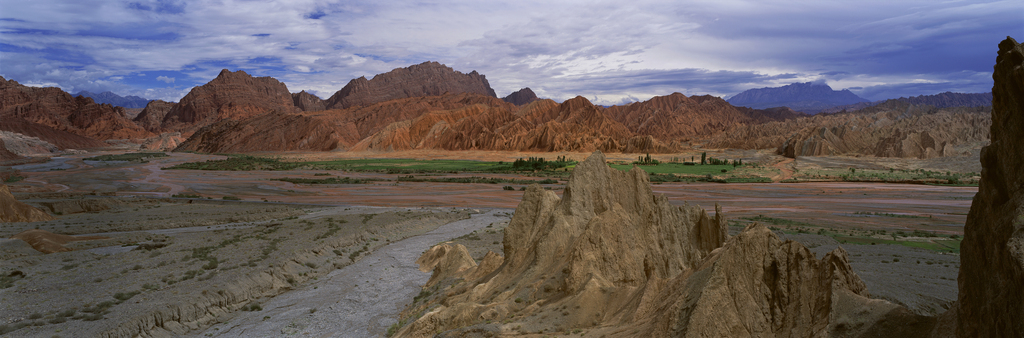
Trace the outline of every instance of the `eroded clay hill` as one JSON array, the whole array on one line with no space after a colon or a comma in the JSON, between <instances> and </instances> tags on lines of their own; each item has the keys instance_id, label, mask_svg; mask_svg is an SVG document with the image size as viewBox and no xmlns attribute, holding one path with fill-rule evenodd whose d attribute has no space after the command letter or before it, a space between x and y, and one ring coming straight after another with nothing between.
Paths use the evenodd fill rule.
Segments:
<instances>
[{"instance_id":1,"label":"eroded clay hill","mask_svg":"<svg viewBox=\"0 0 1024 338\"><path fill-rule=\"evenodd\" d=\"M926 158L960 155L954 150L956 146L989 140L988 129L992 121L985 107L966 108L962 107L937 109L929 106L914 106L900 101L891 101L855 112L832 114L822 114L788 120L755 124L741 124L711 139L708 146L720 148L759 149L777 149L778 154L790 157L804 156L855 155L872 155L881 157Z\"/></svg>"},{"instance_id":2,"label":"eroded clay hill","mask_svg":"<svg viewBox=\"0 0 1024 338\"><path fill-rule=\"evenodd\" d=\"M150 132L145 130L134 123L127 117L124 108L112 106L108 104L95 104L91 98L83 97L74 97L59 88L53 87L40 88L24 86L15 81L0 78L0 129L39 138L63 148L92 148L104 145L101 141L115 139L140 139L155 136Z\"/></svg>"},{"instance_id":3,"label":"eroded clay hill","mask_svg":"<svg viewBox=\"0 0 1024 338\"><path fill-rule=\"evenodd\" d=\"M509 336L578 333L600 337L689 337L861 335L880 332L898 335L910 330L928 331L933 322L917 318L904 309L884 301L868 299L863 282L852 271L841 247L819 260L809 250L796 242L779 240L769 229L756 223L730 239L720 207L712 217L701 206L672 206L664 196L652 194L647 174L637 167L625 173L607 167L603 154L597 152L576 167L561 197L536 185L529 187L504 234L503 256L490 252L477 264L461 245L442 244L427 251L418 262L423 270L434 270L423 292L440 296L416 301L401 314L410 321L396 335L402 337L428 337L440 333L441 337ZM898 326L884 324L884 317L907 319Z\"/></svg>"},{"instance_id":4,"label":"eroded clay hill","mask_svg":"<svg viewBox=\"0 0 1024 338\"><path fill-rule=\"evenodd\" d=\"M53 217L41 210L16 200L10 191L9 187L0 183L0 222L31 222L52 220Z\"/></svg>"},{"instance_id":5,"label":"eroded clay hill","mask_svg":"<svg viewBox=\"0 0 1024 338\"><path fill-rule=\"evenodd\" d=\"M1024 250L1024 149L1024 62L1024 47L1009 37L1000 43L993 76L993 93L991 143L982 150L982 176L978 192L973 201L964 230L964 239L961 245L961 261L959 278L957 336L962 337L1004 337L1019 336L1024 330Z\"/></svg>"},{"instance_id":6,"label":"eroded clay hill","mask_svg":"<svg viewBox=\"0 0 1024 338\"><path fill-rule=\"evenodd\" d=\"M370 105L380 102L411 97L434 96L446 93L473 93L493 97L497 97L484 76L475 71L465 74L437 62L425 62L420 64L404 68L398 68L386 73L378 74L369 80L364 77L353 79L348 84L325 101L325 108L330 109L342 109Z\"/></svg>"}]
</instances>

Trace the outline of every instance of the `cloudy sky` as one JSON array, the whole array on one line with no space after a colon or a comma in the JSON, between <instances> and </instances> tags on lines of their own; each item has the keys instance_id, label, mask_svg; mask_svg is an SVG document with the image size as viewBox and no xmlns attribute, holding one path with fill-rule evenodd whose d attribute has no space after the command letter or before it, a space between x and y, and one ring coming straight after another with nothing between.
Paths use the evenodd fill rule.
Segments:
<instances>
[{"instance_id":1,"label":"cloudy sky","mask_svg":"<svg viewBox=\"0 0 1024 338\"><path fill-rule=\"evenodd\" d=\"M581 95L601 104L614 104L678 92L728 97L746 89L779 86L795 82L823 81L836 89L847 88L869 100L944 92L988 92L992 87L991 73L999 41L1009 35L1024 40L1024 1L994 1L886 0L838 1L816 0L758 1L754 0L569 2L565 1L388 1L361 3L354 1L180 1L169 0L99 1L0 0L0 76L34 86L57 86L72 93L84 90L177 101L191 89L212 80L223 68L278 78L294 93L304 89L326 99L350 80L428 61L438 61L466 74L474 69L485 75L499 96L530 86L539 96L561 100Z\"/></svg>"}]
</instances>

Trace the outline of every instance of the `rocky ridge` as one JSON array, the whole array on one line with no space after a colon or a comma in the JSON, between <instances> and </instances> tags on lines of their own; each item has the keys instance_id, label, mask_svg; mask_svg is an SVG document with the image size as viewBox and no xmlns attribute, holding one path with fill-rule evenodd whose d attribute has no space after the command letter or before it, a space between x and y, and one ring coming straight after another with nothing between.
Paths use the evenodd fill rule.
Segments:
<instances>
[{"instance_id":1,"label":"rocky ridge","mask_svg":"<svg viewBox=\"0 0 1024 338\"><path fill-rule=\"evenodd\" d=\"M101 93L94 93L87 91L80 91L72 96L82 96L92 98L97 103L103 103L125 108L144 108L150 100L140 97L131 95L125 96L121 96L109 91L105 91Z\"/></svg>"},{"instance_id":2,"label":"rocky ridge","mask_svg":"<svg viewBox=\"0 0 1024 338\"><path fill-rule=\"evenodd\" d=\"M0 120L5 130L36 137L58 145L67 142L63 147L80 149L96 147L99 141L118 139L139 139L154 136L127 118L124 108L112 106L108 104L96 104L90 97L74 97L58 88L52 87L40 88L24 86L15 81L0 78ZM24 129L30 129L38 132L32 134L26 133ZM65 134L75 134L78 138L67 136Z\"/></svg>"},{"instance_id":3,"label":"rocky ridge","mask_svg":"<svg viewBox=\"0 0 1024 338\"><path fill-rule=\"evenodd\" d=\"M1020 288L1024 280L1024 194L1024 127L1024 59L1024 47L1008 36L1000 45L993 74L991 144L983 148L981 159L983 169L978 193L974 198L964 230L964 239L961 245L961 258L957 315L957 337L1006 337L1019 335L1024 329L1024 289Z\"/></svg>"},{"instance_id":4,"label":"rocky ridge","mask_svg":"<svg viewBox=\"0 0 1024 338\"><path fill-rule=\"evenodd\" d=\"M788 120L755 124L741 124L710 139L708 146L718 148L759 149L777 149L777 153L789 157L806 156L857 155L871 155L880 157L929 158L958 155L954 149L958 146L988 140L987 128L992 124L985 107L937 109L929 106L915 106L895 101L850 113L822 114Z\"/></svg>"},{"instance_id":5,"label":"rocky ridge","mask_svg":"<svg viewBox=\"0 0 1024 338\"><path fill-rule=\"evenodd\" d=\"M865 286L848 265L846 252L839 248L819 260L802 244L780 240L763 225L753 224L736 236L729 238L725 218L718 206L713 217L698 206L672 206L664 196L652 194L647 174L637 167L626 173L607 167L603 154L596 152L574 169L562 198L536 185L529 187L504 234L503 256L490 252L477 264L460 245L441 244L424 253L418 263L433 274L423 294L441 293L436 297L411 304L402 314L411 322L397 332L397 337L445 337L508 336L573 333L601 336L793 336L858 335L881 331L895 336L916 330L929 331L934 322L909 313L906 309L887 302L868 299ZM879 324L897 317L905 320L898 325Z\"/></svg>"},{"instance_id":6,"label":"rocky ridge","mask_svg":"<svg viewBox=\"0 0 1024 338\"><path fill-rule=\"evenodd\" d=\"M292 94L293 104L301 110L307 112L312 112L325 110L325 104L323 100L316 96L303 90L302 92Z\"/></svg>"},{"instance_id":7,"label":"rocky ridge","mask_svg":"<svg viewBox=\"0 0 1024 338\"><path fill-rule=\"evenodd\" d=\"M497 97L485 77L474 70L468 74L464 74L437 62L425 62L420 64L404 68L398 68L386 73L379 74L368 80L364 77L353 79L344 87L326 100L325 105L327 109L342 109L370 105L381 102L403 98L440 95L446 93L473 93L493 97Z\"/></svg>"}]
</instances>

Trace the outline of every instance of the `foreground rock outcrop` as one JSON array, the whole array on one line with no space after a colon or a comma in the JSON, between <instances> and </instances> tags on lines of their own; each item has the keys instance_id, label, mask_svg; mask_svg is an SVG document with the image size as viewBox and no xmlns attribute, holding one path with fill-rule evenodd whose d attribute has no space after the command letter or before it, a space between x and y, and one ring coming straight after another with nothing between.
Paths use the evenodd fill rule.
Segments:
<instances>
[{"instance_id":1,"label":"foreground rock outcrop","mask_svg":"<svg viewBox=\"0 0 1024 338\"><path fill-rule=\"evenodd\" d=\"M982 150L982 177L964 229L964 239L961 245L961 262L958 280L959 286L957 332L958 337L1002 337L1019 336L1024 330L1024 47L1009 37L1000 43L994 73L991 143Z\"/></svg>"},{"instance_id":2,"label":"foreground rock outcrop","mask_svg":"<svg viewBox=\"0 0 1024 338\"><path fill-rule=\"evenodd\" d=\"M561 197L536 185L529 187L504 234L503 257L490 252L478 265L461 245L441 244L427 251L418 261L423 271L434 270L422 294L441 293L437 297L410 305L401 315L411 322L396 333L401 337L458 337L534 335L584 332L587 336L635 337L836 336L860 336L884 333L890 336L922 336L913 332L928 332L935 323L888 302L868 299L865 285L849 266L846 252L840 247L819 260L804 246L792 241L781 241L764 225L754 224L730 239L720 206L712 217L701 206L672 206L664 196L652 194L647 173L636 167L627 173L609 168L599 151L576 167Z\"/></svg>"},{"instance_id":3,"label":"foreground rock outcrop","mask_svg":"<svg viewBox=\"0 0 1024 338\"><path fill-rule=\"evenodd\" d=\"M41 210L16 200L10 191L9 187L0 183L0 222L31 222L52 220L53 217Z\"/></svg>"}]
</instances>

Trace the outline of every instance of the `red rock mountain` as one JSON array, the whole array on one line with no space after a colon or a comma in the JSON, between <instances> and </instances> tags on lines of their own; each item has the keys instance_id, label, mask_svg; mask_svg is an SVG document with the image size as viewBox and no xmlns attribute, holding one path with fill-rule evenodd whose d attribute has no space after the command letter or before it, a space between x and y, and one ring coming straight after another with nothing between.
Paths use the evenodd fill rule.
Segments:
<instances>
[{"instance_id":1,"label":"red rock mountain","mask_svg":"<svg viewBox=\"0 0 1024 338\"><path fill-rule=\"evenodd\" d=\"M363 77L352 80L344 87L326 101L326 109L343 109L352 107L365 106L380 102L404 98L440 95L446 93L474 93L488 96L497 97L485 77L475 71L468 74L463 74L437 62L426 62L405 68L398 68L386 73L376 75L370 81Z\"/></svg>"},{"instance_id":2,"label":"red rock mountain","mask_svg":"<svg viewBox=\"0 0 1024 338\"><path fill-rule=\"evenodd\" d=\"M168 113L176 104L176 103L159 100L151 100L146 106L133 120L136 123L147 130L155 133L163 131L162 123Z\"/></svg>"},{"instance_id":3,"label":"red rock mountain","mask_svg":"<svg viewBox=\"0 0 1024 338\"><path fill-rule=\"evenodd\" d=\"M180 131L186 136L205 126L227 119L240 120L254 117L275 111L281 113L290 113L298 111L285 84L271 77L253 77L243 71L232 72L225 69L215 79L204 85L193 89L167 112L161 123L161 129L171 131Z\"/></svg>"},{"instance_id":4,"label":"red rock mountain","mask_svg":"<svg viewBox=\"0 0 1024 338\"><path fill-rule=\"evenodd\" d=\"M1024 156L1024 94L1024 46L1008 36L1000 45L993 76L994 84L993 89L991 143L982 150L982 177L964 228L964 239L961 246L961 262L958 280L959 289L957 305L957 337L1007 337L1020 336L1024 328L1024 235Z\"/></svg>"},{"instance_id":5,"label":"red rock mountain","mask_svg":"<svg viewBox=\"0 0 1024 338\"><path fill-rule=\"evenodd\" d=\"M519 90L510 94L502 99L503 101L511 103L515 105L520 106L528 104L540 99L536 95L530 88L526 87Z\"/></svg>"},{"instance_id":6,"label":"red rock mountain","mask_svg":"<svg viewBox=\"0 0 1024 338\"><path fill-rule=\"evenodd\" d=\"M9 128L4 130L21 133L31 130L27 135L37 137L64 148L91 148L103 145L102 140L121 139L137 139L155 136L150 132L145 130L128 119L124 109L106 104L95 104L91 98L83 97L73 97L59 88L51 87L41 88L24 86L15 81L0 78L0 125Z\"/></svg>"},{"instance_id":7,"label":"red rock mountain","mask_svg":"<svg viewBox=\"0 0 1024 338\"><path fill-rule=\"evenodd\" d=\"M914 106L898 101L892 101L855 112L831 114L821 114L776 122L741 124L712 138L708 145L717 148L762 149L776 148L779 154L790 157L807 156L851 155L856 154L884 157L927 158L955 155L955 146L987 140L989 136L987 130L992 123L985 107L936 109L929 106Z\"/></svg>"}]
</instances>

